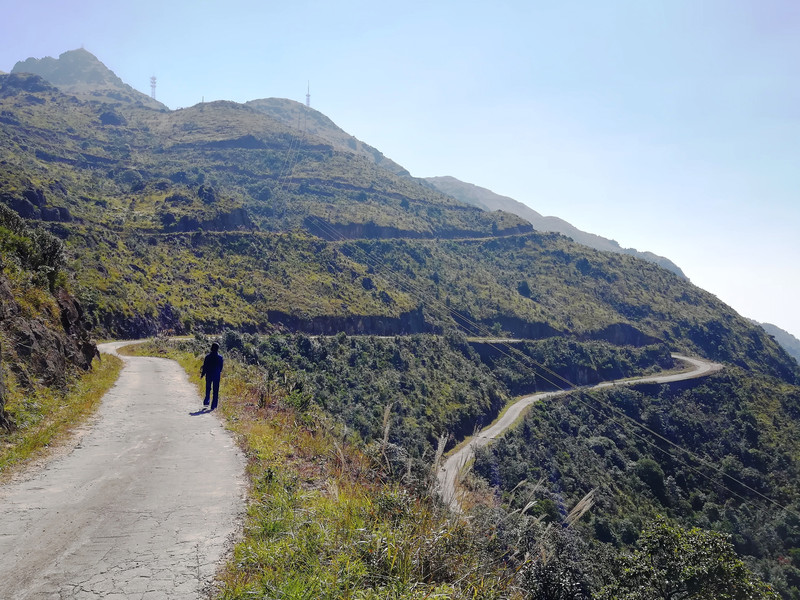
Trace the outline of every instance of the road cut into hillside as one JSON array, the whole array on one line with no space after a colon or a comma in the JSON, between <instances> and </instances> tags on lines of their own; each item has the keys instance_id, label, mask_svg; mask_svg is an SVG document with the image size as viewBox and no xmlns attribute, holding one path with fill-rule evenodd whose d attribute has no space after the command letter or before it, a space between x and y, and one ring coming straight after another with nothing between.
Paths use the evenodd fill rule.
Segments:
<instances>
[{"instance_id":1,"label":"road cut into hillside","mask_svg":"<svg viewBox=\"0 0 800 600\"><path fill-rule=\"evenodd\" d=\"M691 369L681 372L632 378L605 382L590 386L538 393L522 397L513 404L493 423L479 432L466 444L448 457L437 474L439 494L443 501L449 505L452 510L459 512L461 507L456 490L456 485L460 472L474 457L476 449L485 446L505 432L529 406L536 402L579 390L587 391L618 386L646 383L666 384L706 376L721 370L723 365L697 358L693 358L673 353L673 358L689 364Z\"/></svg>"},{"instance_id":2,"label":"road cut into hillside","mask_svg":"<svg viewBox=\"0 0 800 600\"><path fill-rule=\"evenodd\" d=\"M72 450L0 489L0 599L136 599L195 600L209 596L214 576L241 526L246 494L245 462L232 437L213 413L201 411L201 400L178 363L166 359L122 356L125 365L115 386L107 393L97 413ZM121 343L100 345L102 352L114 353Z\"/></svg>"}]
</instances>

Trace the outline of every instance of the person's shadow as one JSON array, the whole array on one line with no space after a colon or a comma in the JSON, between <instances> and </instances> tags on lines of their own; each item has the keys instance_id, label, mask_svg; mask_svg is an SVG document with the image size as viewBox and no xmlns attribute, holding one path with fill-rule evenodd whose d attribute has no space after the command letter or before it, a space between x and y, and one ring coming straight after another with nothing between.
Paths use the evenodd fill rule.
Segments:
<instances>
[{"instance_id":1,"label":"person's shadow","mask_svg":"<svg viewBox=\"0 0 800 600\"><path fill-rule=\"evenodd\" d=\"M188 414L191 416L197 416L207 414L209 414L214 411L208 407L204 407L204 408L196 412L192 412Z\"/></svg>"}]
</instances>

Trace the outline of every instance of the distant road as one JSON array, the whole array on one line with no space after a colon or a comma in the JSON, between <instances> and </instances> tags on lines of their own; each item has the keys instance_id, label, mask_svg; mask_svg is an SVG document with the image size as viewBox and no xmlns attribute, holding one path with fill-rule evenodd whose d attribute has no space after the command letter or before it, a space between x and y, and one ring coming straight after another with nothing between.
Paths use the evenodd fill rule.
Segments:
<instances>
[{"instance_id":1,"label":"distant road","mask_svg":"<svg viewBox=\"0 0 800 600\"><path fill-rule=\"evenodd\" d=\"M587 391L617 386L646 383L670 383L709 375L722 369L723 365L696 358L692 358L678 354L672 354L673 358L683 361L692 365L690 370L677 373L641 377L605 382L592 386L539 393L523 397L510 406L498 420L475 435L470 442L448 457L438 474L439 495L453 510L460 511L460 506L455 491L455 486L459 472L474 456L475 449L484 446L504 433L518 418L525 409L535 402L572 392L578 389Z\"/></svg>"},{"instance_id":2,"label":"distant road","mask_svg":"<svg viewBox=\"0 0 800 600\"><path fill-rule=\"evenodd\" d=\"M93 422L71 453L56 459L27 479L0 488L0 599L136 599L195 600L207 597L211 582L238 529L246 494L245 462L232 437L213 414L190 414L200 411L200 398L177 362L158 358L122 357L126 364L115 386L107 393ZM102 344L100 350L113 353L122 343Z\"/></svg>"}]
</instances>

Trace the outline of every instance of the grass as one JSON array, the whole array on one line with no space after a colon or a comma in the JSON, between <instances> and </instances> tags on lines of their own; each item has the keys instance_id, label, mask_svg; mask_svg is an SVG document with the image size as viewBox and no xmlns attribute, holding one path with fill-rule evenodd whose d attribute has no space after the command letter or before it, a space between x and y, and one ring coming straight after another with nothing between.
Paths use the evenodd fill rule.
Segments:
<instances>
[{"instance_id":1,"label":"grass","mask_svg":"<svg viewBox=\"0 0 800 600\"><path fill-rule=\"evenodd\" d=\"M105 355L100 359L94 359L92 370L78 377L63 392L42 387L31 392L23 392L10 381L7 409L18 426L14 431L0 433L0 482L4 481L35 459L44 457L52 449L66 442L75 429L86 421L97 409L103 396L114 384L122 367L122 361L115 357Z\"/></svg>"}]
</instances>

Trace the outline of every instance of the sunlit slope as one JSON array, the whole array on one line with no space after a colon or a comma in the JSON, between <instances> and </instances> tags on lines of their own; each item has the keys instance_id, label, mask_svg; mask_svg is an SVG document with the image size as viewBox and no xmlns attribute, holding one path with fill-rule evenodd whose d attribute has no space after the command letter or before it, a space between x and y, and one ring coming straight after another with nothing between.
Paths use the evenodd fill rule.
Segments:
<instances>
[{"instance_id":1,"label":"sunlit slope","mask_svg":"<svg viewBox=\"0 0 800 600\"><path fill-rule=\"evenodd\" d=\"M85 101L64 93L35 75L15 74L0 77L0 200L23 216L44 221L68 243L71 261L87 311L100 331L115 335L141 335L163 330L219 329L228 326L261 331L277 325L314 332L413 333L478 322L485 331L531 338L568 336L603 339L619 344L644 344L659 340L676 348L794 379L797 367L768 336L710 295L665 270L632 257L595 251L558 235L532 233L530 225L510 213L488 212L462 203L333 144L246 105L219 101L176 111L151 109L129 102Z\"/></svg>"}]
</instances>

